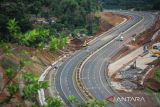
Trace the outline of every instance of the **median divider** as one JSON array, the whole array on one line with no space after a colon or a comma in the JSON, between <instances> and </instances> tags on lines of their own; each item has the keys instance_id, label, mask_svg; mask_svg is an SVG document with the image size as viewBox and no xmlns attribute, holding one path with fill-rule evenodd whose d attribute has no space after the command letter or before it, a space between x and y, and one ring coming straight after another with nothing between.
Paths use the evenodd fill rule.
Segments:
<instances>
[{"instance_id":1,"label":"median divider","mask_svg":"<svg viewBox=\"0 0 160 107\"><path fill-rule=\"evenodd\" d=\"M93 95L92 97L92 95L88 90L85 85L81 80L81 75L80 77L82 68L83 67L85 62L93 55L98 51L103 48L105 48L103 47L107 45L105 44L108 44L117 38L118 37L114 38L116 37L112 37L111 39L106 42L108 43L103 44L96 49L95 48L94 52L90 52L90 54L89 54L78 64L77 65L75 69L74 68L74 73L72 77L74 86L76 90L81 97L83 97L82 100L83 98L84 102L86 102L90 100L91 99L95 99Z\"/></svg>"},{"instance_id":2,"label":"median divider","mask_svg":"<svg viewBox=\"0 0 160 107\"><path fill-rule=\"evenodd\" d=\"M96 49L92 52L86 56L87 57L83 59L77 66L74 71L74 74L72 78L75 80L73 80L74 82L74 86L77 91L81 93L80 97L81 95L83 98L84 101L85 99L85 102L91 99L94 99L94 95L93 97L92 95L88 90L85 85L81 80L81 76L79 75L81 75L81 71L83 67L87 60L88 60L100 50L104 48L108 45L115 40L121 36L116 36L118 37L114 37L107 41L107 43L103 44ZM142 18L139 22L133 25L127 30L124 32L126 32L132 28L133 27L140 23L143 19L144 21L144 18Z\"/></svg>"},{"instance_id":3,"label":"median divider","mask_svg":"<svg viewBox=\"0 0 160 107\"><path fill-rule=\"evenodd\" d=\"M75 82L74 84L77 91L81 93L81 95L83 98L84 102L86 102L90 100L90 99L94 99L94 97L90 94L88 90L84 85L81 80L80 73L80 68L82 64L85 59L80 63L79 63L75 69L74 68L74 73L73 78Z\"/></svg>"},{"instance_id":4,"label":"median divider","mask_svg":"<svg viewBox=\"0 0 160 107\"><path fill-rule=\"evenodd\" d=\"M110 60L109 63L106 64L107 66L104 71L104 73L107 84L109 84L110 88L113 92L115 92L115 94L117 97L121 97L121 95L117 93L115 91L111 84L111 82L108 75L108 71L109 71L108 67L110 64ZM140 34L144 32L146 30L144 29L140 32L139 33L136 37L136 38L140 36ZM117 70L118 71L126 65L136 59L138 57L135 58L131 61L124 65L124 66ZM134 106L132 103L128 102L125 103L131 106ZM132 27L127 30L128 31L133 27L137 25L138 24L133 25ZM129 39L125 42L127 43L131 41L131 39ZM143 20L144 20L143 16L142 19L139 23ZM122 104L123 103L119 102L120 103ZM155 19L154 22L156 21ZM148 29L149 29L149 28L148 27Z\"/></svg>"}]
</instances>

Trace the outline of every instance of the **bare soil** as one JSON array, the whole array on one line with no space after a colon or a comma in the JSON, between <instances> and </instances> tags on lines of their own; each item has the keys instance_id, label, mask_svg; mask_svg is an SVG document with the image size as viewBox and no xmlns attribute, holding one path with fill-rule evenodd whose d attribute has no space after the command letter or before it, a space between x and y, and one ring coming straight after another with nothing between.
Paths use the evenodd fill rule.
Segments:
<instances>
[{"instance_id":1,"label":"bare soil","mask_svg":"<svg viewBox=\"0 0 160 107\"><path fill-rule=\"evenodd\" d=\"M84 47L82 46L85 41L88 42L92 40L96 37L107 31L120 23L124 20L125 17L127 20L131 17L124 16L122 15L118 15L111 12L107 12L105 13L97 13L94 15L100 17L100 27L99 31L95 33L90 36L86 37L78 38L80 40L75 39L77 40L73 40L72 38L71 43L70 45L69 43L69 49L74 50L78 50Z\"/></svg>"},{"instance_id":2,"label":"bare soil","mask_svg":"<svg viewBox=\"0 0 160 107\"><path fill-rule=\"evenodd\" d=\"M133 104L137 107L156 107L156 101L155 103L151 95L146 94L146 91L142 89L148 88L152 90L154 92L155 90L155 92L159 90L160 90L160 84L156 81L154 79L155 71L160 68L159 61L160 63L160 59L158 59L150 63L150 65L154 65L155 66L154 70L153 68L146 77L145 79L143 88L139 89L140 90L135 90L131 93L126 92L122 90L117 90L117 91L121 96L125 96L136 97L134 96L144 97L146 101L146 102L141 103L137 102L130 102ZM154 26L153 26L149 29L142 33L141 36L137 37L135 42L131 41L133 42L131 42L127 44L136 48L144 45L148 45L148 48L151 49L152 44L159 42L160 42L160 33L155 40L156 41L151 41L151 39L155 32L156 33L160 28L160 19L158 20L157 20ZM114 61L115 61L131 52L132 50L128 48L124 47L111 59ZM118 81L116 82L118 82L122 81L120 80ZM114 80L116 79L113 79L114 77L111 79Z\"/></svg>"},{"instance_id":3,"label":"bare soil","mask_svg":"<svg viewBox=\"0 0 160 107\"><path fill-rule=\"evenodd\" d=\"M37 75L38 76L40 76L46 67L51 64L55 61L60 57L66 53L62 53L64 52L73 52L78 49L81 49L82 47L77 48L75 47L69 46L74 44L72 44L68 45L66 49L62 50L62 52L54 53L49 52L48 50L42 51L39 50L34 48L30 48L22 46L18 46L17 44L9 44L12 48L13 50L11 54L11 55L8 56L4 55L2 50L0 48L0 61L1 63L3 58L4 60L8 59L14 62L14 64L15 64L19 63L20 59L25 57L26 58L31 60L31 63L23 68L23 71L30 72L31 72ZM95 37L99 35L113 27L123 21L124 16L117 15L110 13L104 13L106 14L102 14L103 18L101 18L101 22L100 31L94 34L92 38L88 38L85 40L89 41L93 39ZM3 76L3 80L4 84L6 84L8 80L8 79L5 74L4 68L0 65L0 74L1 72ZM7 95L7 90L4 90L6 91L0 93L0 100L4 99ZM20 54L23 49L27 54L21 56ZM14 79L14 81L18 80L19 79L19 75L17 75ZM9 103L8 105L4 105L7 107L11 107L11 105ZM49 95L46 89L45 92ZM105 21L106 19L107 21L107 23L105 23ZM19 98L18 101L16 102L20 102ZM83 41L80 45L84 43ZM105 18L106 18L105 20L104 19ZM1 80L0 82L2 82Z\"/></svg>"},{"instance_id":4,"label":"bare soil","mask_svg":"<svg viewBox=\"0 0 160 107\"><path fill-rule=\"evenodd\" d=\"M119 59L123 57L133 51L138 48L138 46L130 45L126 45L128 46L124 46L122 49L121 48L119 52L114 55L114 56L110 59L114 62Z\"/></svg>"}]
</instances>

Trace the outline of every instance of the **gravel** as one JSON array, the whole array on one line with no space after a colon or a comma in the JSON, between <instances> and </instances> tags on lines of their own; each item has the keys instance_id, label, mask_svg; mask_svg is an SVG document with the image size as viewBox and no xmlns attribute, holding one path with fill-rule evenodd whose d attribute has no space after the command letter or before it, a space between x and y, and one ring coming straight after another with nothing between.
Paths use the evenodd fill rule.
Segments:
<instances>
[{"instance_id":1,"label":"gravel","mask_svg":"<svg viewBox=\"0 0 160 107\"><path fill-rule=\"evenodd\" d=\"M119 75L121 75L121 78L124 80L128 80L132 81L133 80L137 80L139 76L143 75L138 72L143 71L139 69L135 69L129 68L130 69L126 69L124 72L124 70L120 71Z\"/></svg>"},{"instance_id":2,"label":"gravel","mask_svg":"<svg viewBox=\"0 0 160 107\"><path fill-rule=\"evenodd\" d=\"M136 89L137 87L137 85L131 82L126 80L127 81L124 81L120 84L127 89Z\"/></svg>"}]
</instances>

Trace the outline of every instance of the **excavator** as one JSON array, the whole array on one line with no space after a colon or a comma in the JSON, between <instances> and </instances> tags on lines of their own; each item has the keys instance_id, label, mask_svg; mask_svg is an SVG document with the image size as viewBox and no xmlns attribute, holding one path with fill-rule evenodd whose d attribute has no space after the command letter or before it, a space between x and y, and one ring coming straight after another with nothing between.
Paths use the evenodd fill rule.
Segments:
<instances>
[{"instance_id":1,"label":"excavator","mask_svg":"<svg viewBox=\"0 0 160 107\"><path fill-rule=\"evenodd\" d=\"M84 47L90 46L89 45L85 39L85 43L84 41L83 46Z\"/></svg>"}]
</instances>

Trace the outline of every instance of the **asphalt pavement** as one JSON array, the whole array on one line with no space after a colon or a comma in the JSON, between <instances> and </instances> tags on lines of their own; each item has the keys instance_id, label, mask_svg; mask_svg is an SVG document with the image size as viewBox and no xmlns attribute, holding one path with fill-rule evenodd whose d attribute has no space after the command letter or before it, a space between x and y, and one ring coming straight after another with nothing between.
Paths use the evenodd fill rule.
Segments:
<instances>
[{"instance_id":1,"label":"asphalt pavement","mask_svg":"<svg viewBox=\"0 0 160 107\"><path fill-rule=\"evenodd\" d=\"M110 61L110 58L120 50L123 46L130 38L128 37L129 35L138 34L152 25L155 20L155 18L151 13L145 12L129 12L125 11L119 12L115 11L115 13L129 16L132 18L131 19L124 23L114 28L108 32L94 40L93 42L89 44L89 46L85 49L80 50L76 52L75 53L72 57L65 61L58 69L56 76L55 82L57 91L59 92L59 94L64 101L69 107L72 106L67 100L67 96L71 95L75 96L80 102L84 102L81 93L77 92L76 88L73 81L73 74L75 70L74 70L78 65L80 63L85 59L86 59L83 66L81 68L81 79L83 83L83 84L96 99L103 100L108 96L113 96L113 95L117 96L117 95L111 88L109 84L109 80L106 78L105 73L106 68ZM113 105L111 105L117 107L126 106L133 106L129 104L124 102L120 102ZM122 32L125 39L125 41L117 41L117 39L114 39ZM91 55L89 59L87 59L87 57L90 53Z\"/></svg>"}]
</instances>

